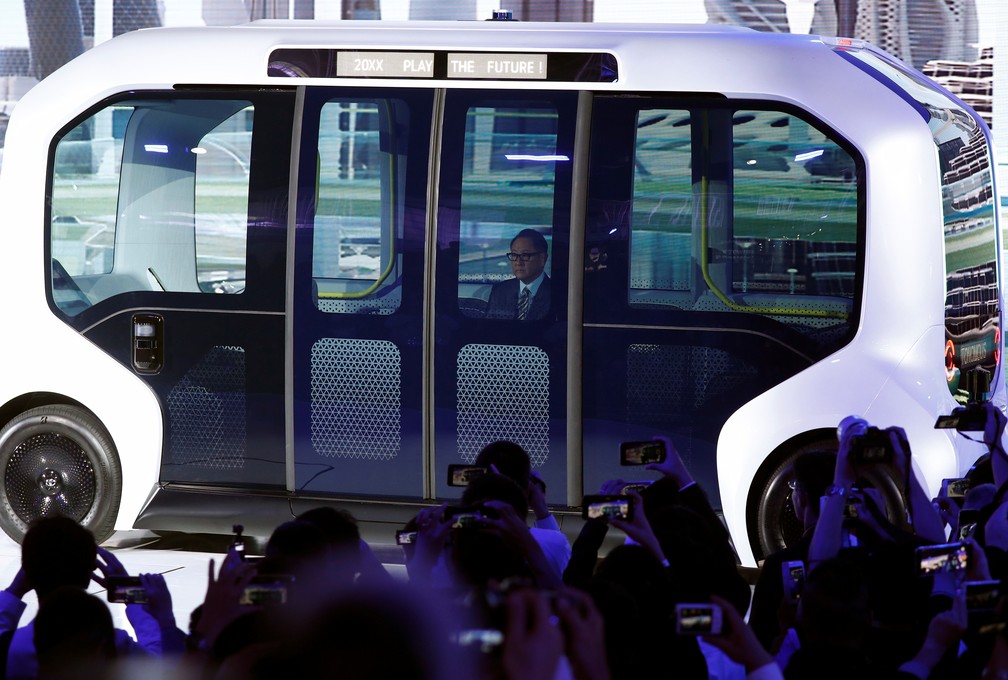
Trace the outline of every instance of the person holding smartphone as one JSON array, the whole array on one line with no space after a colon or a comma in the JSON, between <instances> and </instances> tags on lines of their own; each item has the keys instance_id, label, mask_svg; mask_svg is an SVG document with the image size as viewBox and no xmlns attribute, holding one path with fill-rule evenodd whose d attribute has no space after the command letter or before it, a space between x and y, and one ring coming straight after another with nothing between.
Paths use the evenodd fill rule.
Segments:
<instances>
[{"instance_id":1,"label":"person holding smartphone","mask_svg":"<svg viewBox=\"0 0 1008 680\"><path fill-rule=\"evenodd\" d=\"M22 566L10 585L0 593L0 633L13 631L7 656L6 678L38 678L38 664L34 641L34 621L20 627L16 626L26 607L23 597L33 589L41 601L50 593L65 587L86 589L92 580L105 587L108 577L128 575L125 568L112 553L97 546L90 532L71 518L56 516L35 520L29 527L22 544ZM119 656L142 655L159 655L184 651L185 634L175 625L170 594L161 575L140 575L149 601L145 605L131 604L126 606L126 615L136 634L135 640L126 630L115 629L115 647Z\"/></svg>"},{"instance_id":2,"label":"person holding smartphone","mask_svg":"<svg viewBox=\"0 0 1008 680\"><path fill-rule=\"evenodd\" d=\"M528 507L534 516L533 524L529 529L532 536L540 546L554 573L561 578L571 557L571 545L549 508L546 497L546 484L531 466L530 456L521 445L510 441L502 440L488 444L477 454L474 464L510 479L525 493Z\"/></svg>"}]
</instances>

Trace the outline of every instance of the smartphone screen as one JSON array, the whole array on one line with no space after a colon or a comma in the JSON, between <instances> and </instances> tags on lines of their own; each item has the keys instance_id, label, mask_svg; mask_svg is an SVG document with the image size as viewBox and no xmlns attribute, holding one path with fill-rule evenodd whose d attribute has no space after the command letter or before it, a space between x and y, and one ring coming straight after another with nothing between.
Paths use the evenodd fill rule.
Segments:
<instances>
[{"instance_id":1,"label":"smartphone screen","mask_svg":"<svg viewBox=\"0 0 1008 680\"><path fill-rule=\"evenodd\" d=\"M970 480L966 478L947 478L942 480L942 491L945 496L952 499L962 499L970 489Z\"/></svg>"},{"instance_id":2,"label":"smartphone screen","mask_svg":"<svg viewBox=\"0 0 1008 680\"><path fill-rule=\"evenodd\" d=\"M631 491L640 494L652 484L651 480L628 482L620 489L620 495L628 495Z\"/></svg>"},{"instance_id":3,"label":"smartphone screen","mask_svg":"<svg viewBox=\"0 0 1008 680\"><path fill-rule=\"evenodd\" d=\"M107 601L128 604L145 604L148 600L146 591L142 585L139 577L131 576L109 576L106 580L107 590Z\"/></svg>"},{"instance_id":4,"label":"smartphone screen","mask_svg":"<svg viewBox=\"0 0 1008 680\"><path fill-rule=\"evenodd\" d=\"M450 521L451 529L478 528L484 524L487 519L494 519L498 517L498 513L493 508L481 506L450 506L444 509L443 519Z\"/></svg>"},{"instance_id":5,"label":"smartphone screen","mask_svg":"<svg viewBox=\"0 0 1008 680\"><path fill-rule=\"evenodd\" d=\"M683 635L717 635L721 633L722 623L722 614L721 609L717 604L701 603L695 604L677 604L676 609L676 633Z\"/></svg>"},{"instance_id":6,"label":"smartphone screen","mask_svg":"<svg viewBox=\"0 0 1008 680\"><path fill-rule=\"evenodd\" d=\"M805 569L803 561L788 561L781 564L783 590L785 599L792 604L796 604L799 600L805 577Z\"/></svg>"},{"instance_id":7,"label":"smartphone screen","mask_svg":"<svg viewBox=\"0 0 1008 680\"><path fill-rule=\"evenodd\" d=\"M952 573L964 570L967 566L968 552L966 543L951 543L920 547L916 551L921 575L927 575L943 573Z\"/></svg>"},{"instance_id":8,"label":"smartphone screen","mask_svg":"<svg viewBox=\"0 0 1008 680\"><path fill-rule=\"evenodd\" d=\"M464 464L452 464L448 466L448 475L447 482L449 486L456 487L465 487L473 480L488 473L488 469L484 467Z\"/></svg>"},{"instance_id":9,"label":"smartphone screen","mask_svg":"<svg viewBox=\"0 0 1008 680\"><path fill-rule=\"evenodd\" d=\"M500 648L504 641L504 635L502 631L497 629L486 628L484 629L467 629L459 631L454 637L455 643L461 647L465 648L478 650L480 652L486 654L494 653Z\"/></svg>"},{"instance_id":10,"label":"smartphone screen","mask_svg":"<svg viewBox=\"0 0 1008 680\"><path fill-rule=\"evenodd\" d=\"M660 440L650 440L646 441L624 442L620 444L620 459L621 465L645 465L651 463L659 463L664 461L667 455L665 443Z\"/></svg>"},{"instance_id":11,"label":"smartphone screen","mask_svg":"<svg viewBox=\"0 0 1008 680\"><path fill-rule=\"evenodd\" d=\"M416 543L417 537L417 531L397 530L395 535L396 537L396 543L401 546L404 545L412 545Z\"/></svg>"},{"instance_id":12,"label":"smartphone screen","mask_svg":"<svg viewBox=\"0 0 1008 680\"><path fill-rule=\"evenodd\" d=\"M265 575L256 575L252 581L244 590L239 600L239 604L246 606L269 606L285 604L288 600L289 593L288 589L294 578L288 575Z\"/></svg>"},{"instance_id":13,"label":"smartphone screen","mask_svg":"<svg viewBox=\"0 0 1008 680\"><path fill-rule=\"evenodd\" d=\"M582 515L583 519L616 519L627 520L632 519L633 506L630 497L618 495L590 495L583 498Z\"/></svg>"}]
</instances>

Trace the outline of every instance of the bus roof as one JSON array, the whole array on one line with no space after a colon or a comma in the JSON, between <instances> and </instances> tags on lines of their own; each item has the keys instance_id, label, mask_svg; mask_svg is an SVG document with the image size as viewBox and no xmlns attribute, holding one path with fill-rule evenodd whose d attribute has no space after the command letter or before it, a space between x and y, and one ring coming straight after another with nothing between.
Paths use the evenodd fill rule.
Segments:
<instances>
[{"instance_id":1,"label":"bus roof","mask_svg":"<svg viewBox=\"0 0 1008 680\"><path fill-rule=\"evenodd\" d=\"M618 65L618 78L604 87L610 90L741 91L757 71L763 74L763 80L782 70L798 70L811 58L832 58L831 51L817 36L763 33L730 25L689 25L487 22L269 21L226 27L154 28L127 33L90 50L76 60L89 71L92 88L118 83L131 86L224 83L253 85L276 84L277 79L266 75L271 53L278 48L402 51L424 52L571 53L612 54ZM755 82L752 91L766 91L765 85ZM565 83L553 81L550 87L563 87ZM455 78L455 85L463 86L464 78ZM584 87L584 83L566 83L570 87Z\"/></svg>"}]
</instances>

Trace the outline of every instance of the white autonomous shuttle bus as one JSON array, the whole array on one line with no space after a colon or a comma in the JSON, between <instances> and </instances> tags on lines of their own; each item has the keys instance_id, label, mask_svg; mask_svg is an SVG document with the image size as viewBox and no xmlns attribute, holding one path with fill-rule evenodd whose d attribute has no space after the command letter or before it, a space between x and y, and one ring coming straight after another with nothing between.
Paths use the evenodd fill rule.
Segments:
<instances>
[{"instance_id":1,"label":"white autonomous shuttle bus","mask_svg":"<svg viewBox=\"0 0 1008 680\"><path fill-rule=\"evenodd\" d=\"M59 510L76 515L102 539L116 529L227 531L234 520L263 531L311 506L332 501L352 510L369 536L390 537L420 506L455 496L443 472L497 438L517 441L527 448L565 529L576 532L581 497L620 475L619 442L668 435L724 517L745 565L786 540L789 462L802 448L833 443L838 422L851 413L908 431L915 472L931 492L969 467L983 449L950 431L933 429L936 417L969 400L1001 398L999 232L989 129L965 104L895 59L854 40L760 33L731 27L517 23L257 22L243 27L140 30L95 47L28 92L10 118L0 185L5 329L0 336L0 524L17 539L31 519ZM522 321L489 295L511 278L510 241L523 228L539 231L547 246L524 253L547 273L534 313Z\"/></svg>"}]
</instances>

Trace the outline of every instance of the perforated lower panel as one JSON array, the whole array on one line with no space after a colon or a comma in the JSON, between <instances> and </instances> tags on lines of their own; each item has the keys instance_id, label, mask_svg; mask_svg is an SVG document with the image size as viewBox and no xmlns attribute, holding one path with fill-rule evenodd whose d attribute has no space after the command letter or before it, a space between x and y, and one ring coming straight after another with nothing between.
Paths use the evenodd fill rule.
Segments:
<instances>
[{"instance_id":1,"label":"perforated lower panel","mask_svg":"<svg viewBox=\"0 0 1008 680\"><path fill-rule=\"evenodd\" d=\"M401 448L401 357L398 348L389 341L324 338L313 344L311 356L311 441L316 452L323 457L369 460L387 460L397 457Z\"/></svg>"},{"instance_id":2,"label":"perforated lower panel","mask_svg":"<svg viewBox=\"0 0 1008 680\"><path fill-rule=\"evenodd\" d=\"M549 450L549 359L547 354L537 347L528 346L471 344L461 348L457 361L457 389L458 393L457 422L458 449L462 460L471 463L484 445L499 440L508 440L522 445L529 454L533 466L541 466L547 461Z\"/></svg>"},{"instance_id":3,"label":"perforated lower panel","mask_svg":"<svg viewBox=\"0 0 1008 680\"><path fill-rule=\"evenodd\" d=\"M352 298L318 298L317 303L318 310L329 313L340 313L390 315L400 307L401 301L401 290L398 286L386 295L379 297L373 295L363 298L356 299Z\"/></svg>"},{"instance_id":4,"label":"perforated lower panel","mask_svg":"<svg viewBox=\"0 0 1008 680\"><path fill-rule=\"evenodd\" d=\"M716 400L741 391L748 392L759 379L754 366L740 360L738 356L718 348L680 345L634 344L627 347L627 400L628 418L642 422L661 424L665 421L693 412Z\"/></svg>"},{"instance_id":5,"label":"perforated lower panel","mask_svg":"<svg viewBox=\"0 0 1008 680\"><path fill-rule=\"evenodd\" d=\"M670 410L674 410L684 402L684 380L688 366L689 347L675 345L634 344L627 347L627 415L646 423L661 422Z\"/></svg>"},{"instance_id":6,"label":"perforated lower panel","mask_svg":"<svg viewBox=\"0 0 1008 680\"><path fill-rule=\"evenodd\" d=\"M243 467L247 449L246 368L246 356L243 347L215 346L196 364L186 374L171 391L168 397L168 406L170 418L169 457L173 464L202 466L212 469L237 469Z\"/></svg>"}]
</instances>

